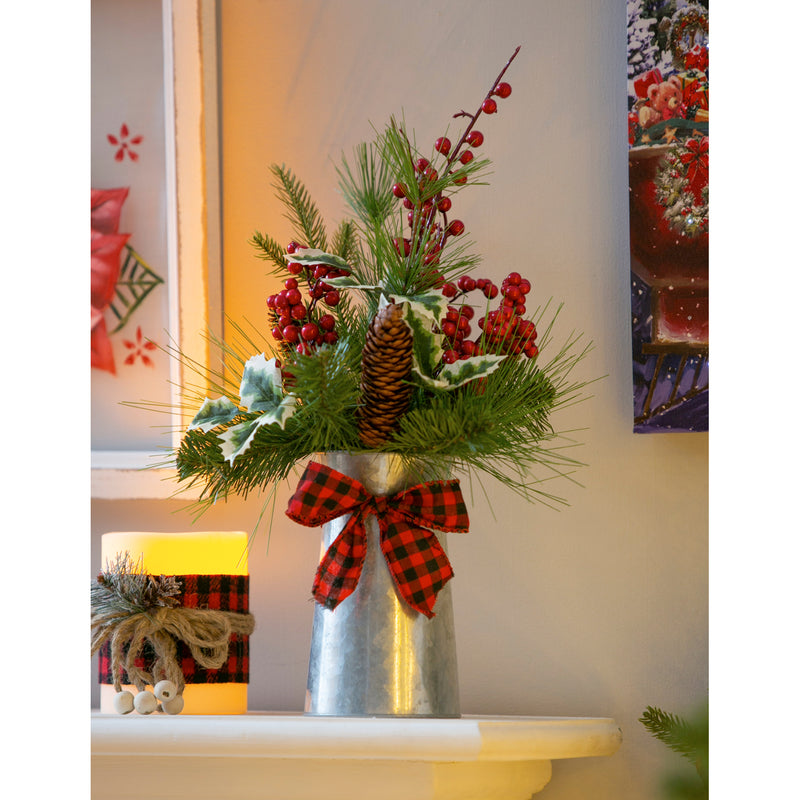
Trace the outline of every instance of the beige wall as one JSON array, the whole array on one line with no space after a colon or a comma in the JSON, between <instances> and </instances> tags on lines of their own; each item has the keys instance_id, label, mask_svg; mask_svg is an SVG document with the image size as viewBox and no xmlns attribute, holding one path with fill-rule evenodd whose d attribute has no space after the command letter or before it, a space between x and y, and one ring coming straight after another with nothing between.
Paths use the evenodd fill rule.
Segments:
<instances>
[{"instance_id":1,"label":"beige wall","mask_svg":"<svg viewBox=\"0 0 800 800\"><path fill-rule=\"evenodd\" d=\"M683 762L649 737L637 720L648 703L681 712L707 695L708 439L704 434L632 435L625 127L625 5L623 0L402 0L292 0L222 0L222 111L225 301L227 314L262 325L270 283L247 241L256 228L288 242L289 229L271 195L268 166L283 161L303 179L332 225L343 214L333 162L393 114L403 112L421 142L434 141L458 109L474 109L516 45L523 46L507 77L514 90L497 115L482 122L485 154L493 159L492 183L459 196L459 212L485 261L483 273L498 282L512 267L529 276L539 297L565 300L562 330L583 329L596 347L579 371L583 377L607 376L594 387L594 399L562 415L560 427L581 427L582 487L560 484L571 505L561 512L530 506L490 485L491 512L475 488L470 535L450 539L463 713L614 716L623 727L624 743L614 758L555 763L553 781L541 796L553 800L632 800L655 796L661 770ZM258 626L252 640L252 709L301 710L312 610L308 595L320 546L316 534L281 519L289 488L283 488L270 541L260 533L251 553L252 603ZM182 530L192 519L175 501L93 502L94 571L100 534L111 529ZM210 529L251 529L262 506L258 497L214 508L197 526Z\"/></svg>"}]
</instances>

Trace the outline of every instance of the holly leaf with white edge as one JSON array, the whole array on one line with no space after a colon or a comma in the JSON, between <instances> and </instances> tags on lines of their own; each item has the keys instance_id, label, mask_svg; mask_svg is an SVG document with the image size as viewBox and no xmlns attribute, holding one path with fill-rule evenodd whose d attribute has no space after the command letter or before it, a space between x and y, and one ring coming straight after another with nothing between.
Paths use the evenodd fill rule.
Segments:
<instances>
[{"instance_id":1,"label":"holly leaf with white edge","mask_svg":"<svg viewBox=\"0 0 800 800\"><path fill-rule=\"evenodd\" d=\"M228 397L221 397L216 399L205 398L203 404L189 425L188 430L198 429L207 433L215 427L229 423L239 412L238 408Z\"/></svg>"},{"instance_id":2,"label":"holly leaf with white edge","mask_svg":"<svg viewBox=\"0 0 800 800\"><path fill-rule=\"evenodd\" d=\"M317 265L325 265L340 269L349 269L347 262L340 257L315 248L305 248L296 250L294 253L284 255L288 263L295 262L308 266Z\"/></svg>"},{"instance_id":3,"label":"holly leaf with white edge","mask_svg":"<svg viewBox=\"0 0 800 800\"><path fill-rule=\"evenodd\" d=\"M433 318L426 313L415 313L411 303L406 303L403 307L405 324L410 328L412 335L413 370L423 379L427 377L432 378L434 370L441 360L444 351L442 345L444 335L434 332Z\"/></svg>"},{"instance_id":4,"label":"holly leaf with white edge","mask_svg":"<svg viewBox=\"0 0 800 800\"><path fill-rule=\"evenodd\" d=\"M430 292L407 296L394 296L392 302L406 304L406 317L411 316L419 318L427 318L431 324L440 325L444 319L448 309L449 300L439 292ZM389 302L382 298L381 303Z\"/></svg>"},{"instance_id":5,"label":"holly leaf with white edge","mask_svg":"<svg viewBox=\"0 0 800 800\"><path fill-rule=\"evenodd\" d=\"M449 300L440 293L426 293L409 297L395 297L393 301L404 303L404 320L413 333L413 371L425 386L436 389L451 390L459 387L471 381L488 375L495 371L505 356L487 355L475 356L444 365L438 375L434 376L443 355L443 335L434 332L441 324L447 312ZM385 303L385 297L380 302Z\"/></svg>"},{"instance_id":6,"label":"holly leaf with white edge","mask_svg":"<svg viewBox=\"0 0 800 800\"><path fill-rule=\"evenodd\" d=\"M487 355L475 356L444 365L439 375L435 378L417 371L418 375L426 386L437 389L451 390L459 387L469 382L486 376L495 371L506 356L489 354Z\"/></svg>"},{"instance_id":7,"label":"holly leaf with white edge","mask_svg":"<svg viewBox=\"0 0 800 800\"><path fill-rule=\"evenodd\" d=\"M232 464L236 457L248 449L257 431L261 426L269 424L278 424L283 428L296 409L296 398L292 395L284 395L282 384L282 375L275 358L268 360L263 353L250 358L245 365L240 386L240 397L242 405L250 412L260 412L260 416L230 427L220 435L222 452L226 459Z\"/></svg>"},{"instance_id":8,"label":"holly leaf with white edge","mask_svg":"<svg viewBox=\"0 0 800 800\"><path fill-rule=\"evenodd\" d=\"M250 447L259 428L268 424L278 424L284 429L287 420L294 413L296 406L296 397L288 395L271 411L256 418L230 427L220 434L222 454L229 463L233 464L235 458L243 453Z\"/></svg>"},{"instance_id":9,"label":"holly leaf with white edge","mask_svg":"<svg viewBox=\"0 0 800 800\"><path fill-rule=\"evenodd\" d=\"M330 278L326 277L324 282L334 288L339 289L381 290L383 288L378 285L365 284L359 283L354 277L348 276L338 276Z\"/></svg>"},{"instance_id":10,"label":"holly leaf with white edge","mask_svg":"<svg viewBox=\"0 0 800 800\"><path fill-rule=\"evenodd\" d=\"M242 405L249 411L269 411L282 401L284 396L281 373L274 358L267 361L265 355L262 353L250 358L245 364L240 385L240 397Z\"/></svg>"}]
</instances>

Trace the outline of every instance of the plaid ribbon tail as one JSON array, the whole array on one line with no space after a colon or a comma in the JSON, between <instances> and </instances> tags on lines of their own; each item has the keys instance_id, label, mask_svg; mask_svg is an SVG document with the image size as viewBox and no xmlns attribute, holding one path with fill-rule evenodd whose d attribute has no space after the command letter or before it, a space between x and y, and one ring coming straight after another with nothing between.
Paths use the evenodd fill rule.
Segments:
<instances>
[{"instance_id":1,"label":"plaid ribbon tail","mask_svg":"<svg viewBox=\"0 0 800 800\"><path fill-rule=\"evenodd\" d=\"M412 608L430 618L436 615L433 610L439 592L453 576L453 570L445 551L433 532L409 523L401 516L390 512L378 521L381 528L381 548L390 572L401 595Z\"/></svg>"},{"instance_id":2,"label":"plaid ribbon tail","mask_svg":"<svg viewBox=\"0 0 800 800\"><path fill-rule=\"evenodd\" d=\"M349 519L341 532L327 550L317 569L312 589L315 600L323 606L332 610L354 591L360 578L366 553L366 533L361 513L354 513Z\"/></svg>"}]
</instances>

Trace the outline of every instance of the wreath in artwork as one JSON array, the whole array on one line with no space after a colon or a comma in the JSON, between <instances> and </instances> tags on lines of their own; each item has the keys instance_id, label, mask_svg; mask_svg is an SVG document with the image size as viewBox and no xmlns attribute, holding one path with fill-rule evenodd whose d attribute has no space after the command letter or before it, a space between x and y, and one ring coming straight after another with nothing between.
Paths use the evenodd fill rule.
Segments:
<instances>
[{"instance_id":1,"label":"wreath in artwork","mask_svg":"<svg viewBox=\"0 0 800 800\"><path fill-rule=\"evenodd\" d=\"M707 12L699 5L693 4L677 11L672 17L668 42L674 65L680 69L684 67L687 54L697 45L703 45L707 42L709 31L709 21ZM702 41L698 41L698 36L702 32Z\"/></svg>"},{"instance_id":2,"label":"wreath in artwork","mask_svg":"<svg viewBox=\"0 0 800 800\"><path fill-rule=\"evenodd\" d=\"M698 137L674 144L662 160L655 176L656 201L664 208L664 218L669 224L671 229L688 237L695 237L708 232L709 218L709 191L708 178L709 156L709 137Z\"/></svg>"}]
</instances>

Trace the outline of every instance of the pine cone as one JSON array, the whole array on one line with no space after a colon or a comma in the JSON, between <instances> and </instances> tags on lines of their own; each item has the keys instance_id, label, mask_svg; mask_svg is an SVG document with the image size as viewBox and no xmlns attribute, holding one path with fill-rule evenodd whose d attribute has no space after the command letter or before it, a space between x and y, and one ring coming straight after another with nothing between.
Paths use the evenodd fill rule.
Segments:
<instances>
[{"instance_id":1,"label":"pine cone","mask_svg":"<svg viewBox=\"0 0 800 800\"><path fill-rule=\"evenodd\" d=\"M397 304L390 304L377 313L368 330L362 358L360 406L357 413L360 438L367 447L376 447L386 442L397 428L400 418L408 409L412 386L407 382L411 371L412 363L412 333L404 321L401 306Z\"/></svg>"}]
</instances>

